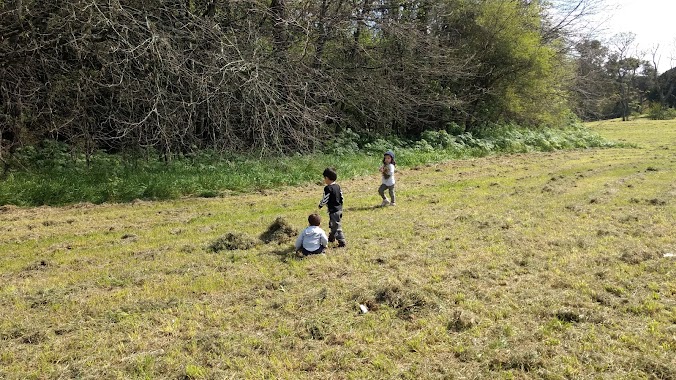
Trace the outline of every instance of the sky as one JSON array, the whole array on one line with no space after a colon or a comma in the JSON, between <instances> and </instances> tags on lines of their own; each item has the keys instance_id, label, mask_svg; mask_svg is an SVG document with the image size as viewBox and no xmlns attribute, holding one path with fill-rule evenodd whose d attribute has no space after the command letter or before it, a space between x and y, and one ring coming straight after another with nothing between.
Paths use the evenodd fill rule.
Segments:
<instances>
[{"instance_id":1,"label":"sky","mask_svg":"<svg viewBox=\"0 0 676 380\"><path fill-rule=\"evenodd\" d=\"M609 38L618 33L625 32L631 32L635 34L639 51L650 51L654 45L659 44L659 54L661 58L658 64L658 72L664 72L676 65L676 0L604 0L607 10L602 13L603 19L608 19L601 22L601 32L604 37ZM645 55L645 59L652 60L652 55Z\"/></svg>"}]
</instances>

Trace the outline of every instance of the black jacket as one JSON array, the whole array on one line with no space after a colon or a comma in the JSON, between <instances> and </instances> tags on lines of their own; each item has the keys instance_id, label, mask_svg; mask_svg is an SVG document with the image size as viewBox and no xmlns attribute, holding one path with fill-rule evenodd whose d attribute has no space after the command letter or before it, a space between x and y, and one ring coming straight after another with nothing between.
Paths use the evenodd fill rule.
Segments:
<instances>
[{"instance_id":1,"label":"black jacket","mask_svg":"<svg viewBox=\"0 0 676 380\"><path fill-rule=\"evenodd\" d=\"M335 182L331 184L324 187L324 195L318 206L320 208L327 204L329 213L334 213L342 210L343 200L343 196L342 191L339 185Z\"/></svg>"}]
</instances>

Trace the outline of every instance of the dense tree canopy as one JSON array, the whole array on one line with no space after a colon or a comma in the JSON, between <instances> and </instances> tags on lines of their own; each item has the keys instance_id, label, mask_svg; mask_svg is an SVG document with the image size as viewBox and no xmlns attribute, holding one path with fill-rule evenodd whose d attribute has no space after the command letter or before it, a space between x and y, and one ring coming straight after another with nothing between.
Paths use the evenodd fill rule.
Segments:
<instances>
[{"instance_id":1,"label":"dense tree canopy","mask_svg":"<svg viewBox=\"0 0 676 380\"><path fill-rule=\"evenodd\" d=\"M311 150L334 133L347 128L366 135L398 134L407 136L455 125L468 132L492 122L514 122L527 126L556 125L569 108L570 79L576 70L564 47L562 23L552 20L542 2L513 0L243 0L107 0L0 0L0 126L3 135L2 154L18 144L28 144L53 138L88 153L98 149L131 152L154 148L169 158L174 154L197 150L279 152ZM577 70L581 76L596 82L604 51L589 45ZM577 102L586 116L601 113L586 107L598 90L592 85L587 96Z\"/></svg>"}]
</instances>

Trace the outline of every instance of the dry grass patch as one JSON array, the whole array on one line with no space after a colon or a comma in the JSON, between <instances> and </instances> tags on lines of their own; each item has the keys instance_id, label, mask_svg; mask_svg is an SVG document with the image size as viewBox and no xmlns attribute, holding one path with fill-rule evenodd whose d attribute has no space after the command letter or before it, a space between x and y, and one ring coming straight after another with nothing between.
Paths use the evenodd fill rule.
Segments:
<instances>
[{"instance_id":1,"label":"dry grass patch","mask_svg":"<svg viewBox=\"0 0 676 380\"><path fill-rule=\"evenodd\" d=\"M213 252L219 252L225 250L247 250L256 246L259 243L256 239L245 233L235 233L229 232L209 244L208 249Z\"/></svg>"},{"instance_id":2,"label":"dry grass patch","mask_svg":"<svg viewBox=\"0 0 676 380\"><path fill-rule=\"evenodd\" d=\"M298 235L298 230L284 217L281 216L276 218L274 222L270 224L266 231L261 234L260 238L263 242L268 243L275 242L279 244L288 243L292 241Z\"/></svg>"}]
</instances>

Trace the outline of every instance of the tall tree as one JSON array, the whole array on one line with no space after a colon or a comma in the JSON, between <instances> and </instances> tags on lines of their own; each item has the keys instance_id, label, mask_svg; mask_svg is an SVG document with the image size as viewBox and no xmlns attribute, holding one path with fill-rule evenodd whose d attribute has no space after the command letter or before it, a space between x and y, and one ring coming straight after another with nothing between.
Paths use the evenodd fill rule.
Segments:
<instances>
[{"instance_id":1,"label":"tall tree","mask_svg":"<svg viewBox=\"0 0 676 380\"><path fill-rule=\"evenodd\" d=\"M571 91L573 95L573 105L575 113L584 120L597 120L610 116L612 111L609 106L609 100L615 92L614 84L611 77L606 69L605 64L610 50L598 40L584 40L576 44L575 51L576 72L574 78L571 82Z\"/></svg>"},{"instance_id":2,"label":"tall tree","mask_svg":"<svg viewBox=\"0 0 676 380\"><path fill-rule=\"evenodd\" d=\"M618 103L620 115L623 121L629 121L631 101L636 98L635 82L638 71L642 64L642 61L634 55L632 55L635 49L635 35L632 33L622 33L615 36L613 40L614 49L610 54L606 63L606 68L615 81L618 97Z\"/></svg>"},{"instance_id":3,"label":"tall tree","mask_svg":"<svg viewBox=\"0 0 676 380\"><path fill-rule=\"evenodd\" d=\"M416 135L428 129L444 129L451 123L461 124L469 131L497 122L514 122L534 126L555 123L565 111L565 84L569 69L564 56L567 23L552 19L547 2L492 0L271 0L267 1L197 0L45 0L0 1L0 103L3 136L26 143L55 138L89 154L98 149L157 152L167 159L198 149L255 151L264 154L314 149L320 140L348 126L360 134L382 135L387 134ZM566 18L571 21L584 13L579 7ZM578 0L582 6L599 0Z\"/></svg>"}]
</instances>

